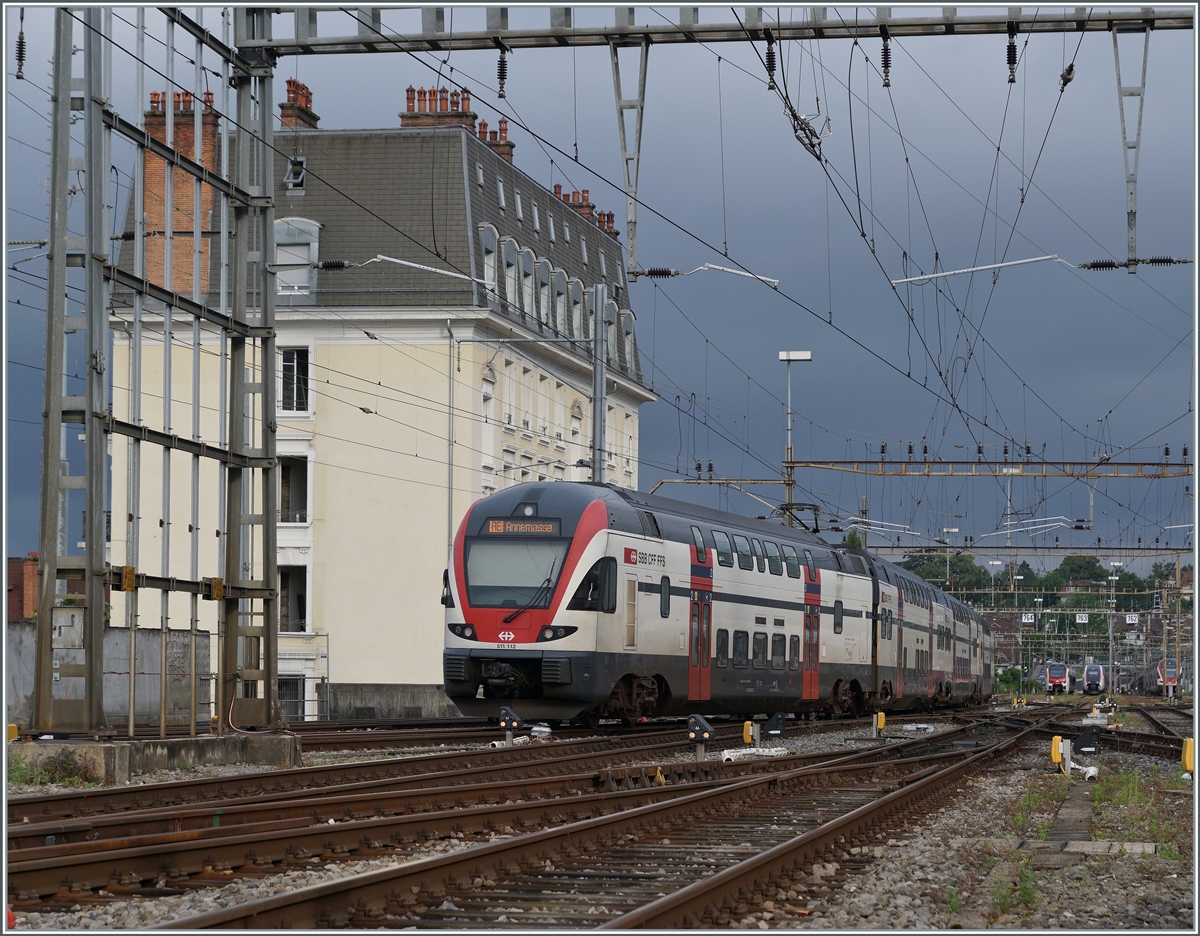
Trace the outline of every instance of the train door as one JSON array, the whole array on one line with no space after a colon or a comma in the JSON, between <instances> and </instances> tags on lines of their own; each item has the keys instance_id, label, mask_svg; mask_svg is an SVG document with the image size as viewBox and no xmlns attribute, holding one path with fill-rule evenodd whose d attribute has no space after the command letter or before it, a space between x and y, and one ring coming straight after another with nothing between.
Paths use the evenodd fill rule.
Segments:
<instances>
[{"instance_id":1,"label":"train door","mask_svg":"<svg viewBox=\"0 0 1200 936\"><path fill-rule=\"evenodd\" d=\"M706 701L711 699L712 603L713 573L712 550L705 541L699 527L692 525L691 530L693 541L690 547L691 567L689 617L689 684L688 699L696 701Z\"/></svg>"},{"instance_id":2,"label":"train door","mask_svg":"<svg viewBox=\"0 0 1200 936\"><path fill-rule=\"evenodd\" d=\"M708 701L711 697L711 601L695 600L690 603L689 626L689 684L688 699L694 701Z\"/></svg>"},{"instance_id":3,"label":"train door","mask_svg":"<svg viewBox=\"0 0 1200 936\"><path fill-rule=\"evenodd\" d=\"M625 574L624 627L624 649L629 650L636 649L637 641L637 614L638 580L636 574Z\"/></svg>"},{"instance_id":4,"label":"train door","mask_svg":"<svg viewBox=\"0 0 1200 936\"><path fill-rule=\"evenodd\" d=\"M819 683L820 621L819 613L805 612L804 619L804 650L802 670L802 699L816 699L820 697Z\"/></svg>"}]
</instances>

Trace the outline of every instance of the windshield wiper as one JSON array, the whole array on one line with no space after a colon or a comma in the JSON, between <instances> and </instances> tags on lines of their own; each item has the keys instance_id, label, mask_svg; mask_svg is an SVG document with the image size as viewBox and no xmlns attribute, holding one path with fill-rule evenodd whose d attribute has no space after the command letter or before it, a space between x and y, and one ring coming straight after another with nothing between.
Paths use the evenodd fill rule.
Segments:
<instances>
[{"instance_id":1,"label":"windshield wiper","mask_svg":"<svg viewBox=\"0 0 1200 936\"><path fill-rule=\"evenodd\" d=\"M526 605L514 611L503 619L504 624L510 623L520 614L527 611L540 601L544 592L549 588L552 582L554 565L556 564L557 556L552 561L548 575Z\"/></svg>"}]
</instances>

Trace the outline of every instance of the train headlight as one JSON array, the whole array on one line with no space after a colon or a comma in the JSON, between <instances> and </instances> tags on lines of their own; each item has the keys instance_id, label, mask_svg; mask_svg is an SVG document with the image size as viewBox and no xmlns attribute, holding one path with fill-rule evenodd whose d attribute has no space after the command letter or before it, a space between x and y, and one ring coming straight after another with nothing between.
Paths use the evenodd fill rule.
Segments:
<instances>
[{"instance_id":1,"label":"train headlight","mask_svg":"<svg viewBox=\"0 0 1200 936\"><path fill-rule=\"evenodd\" d=\"M466 625L463 629L463 636L469 639L474 637L474 628L470 625Z\"/></svg>"},{"instance_id":2,"label":"train headlight","mask_svg":"<svg viewBox=\"0 0 1200 936\"><path fill-rule=\"evenodd\" d=\"M572 626L557 626L545 625L538 633L536 640L538 642L544 642L559 639L573 635L578 629L578 627Z\"/></svg>"},{"instance_id":3,"label":"train headlight","mask_svg":"<svg viewBox=\"0 0 1200 936\"><path fill-rule=\"evenodd\" d=\"M554 629L548 626L543 629L541 636L543 640L548 640L552 639L554 635Z\"/></svg>"}]
</instances>

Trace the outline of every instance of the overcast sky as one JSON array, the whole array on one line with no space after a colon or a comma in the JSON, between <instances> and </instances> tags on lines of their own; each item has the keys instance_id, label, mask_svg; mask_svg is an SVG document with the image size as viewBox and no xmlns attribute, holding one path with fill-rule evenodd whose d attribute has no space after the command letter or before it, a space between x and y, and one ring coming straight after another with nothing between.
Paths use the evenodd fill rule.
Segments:
<instances>
[{"instance_id":1,"label":"overcast sky","mask_svg":"<svg viewBox=\"0 0 1200 936\"><path fill-rule=\"evenodd\" d=\"M934 461L1000 457L1006 440L1049 460L1162 460L1164 446L1195 458L1195 265L1093 273L1048 261L892 290L890 279L1053 254L1071 263L1126 256L1126 199L1112 39L1109 33L1019 36L1017 82L1009 85L1004 36L893 39L890 89L882 88L879 39L781 44L779 73L797 110L831 131L823 140L824 167L801 146L749 43L657 46L650 51L641 165L638 259L643 267L739 266L780 281L779 289L716 271L631 286L644 369L661 399L641 410L641 487L692 473L697 459L729 478L779 477L784 445L785 373L779 350L812 350L813 362L792 366L796 458L851 459L906 458L908 443ZM495 98L496 54L454 52L442 66L446 81L469 85L482 118L509 117L516 164L543 184L585 189L626 228L609 53L607 49L518 50L510 57L506 101ZM1196 60L1194 32L1159 30L1150 39L1137 191L1138 255L1194 258L1196 250ZM36 549L44 327L41 259L9 271L6 293L7 555ZM827 518L855 514L867 495L872 517L920 534L901 543L928 543L950 526L979 538L1002 528L1006 492L993 480L901 481L808 470L797 473L798 499L822 504ZM26 6L27 81L14 80L18 7L5 6L6 240L46 236L52 8ZM277 66L276 98L283 100L283 78L296 76L309 85L322 128L394 127L407 85L432 85L438 58L392 55L286 57ZM1094 532L1059 530L1015 543L1132 546L1138 541L1182 544L1194 511L1183 482L1119 481L1096 485ZM1018 519L1089 516L1087 484L1014 482L1011 495ZM736 490L675 484L659 492L753 515L767 508ZM115 54L117 110L134 113L129 59ZM1124 83L1138 81L1142 36L1121 39ZM456 31L483 29L483 9L456 8L446 18ZM510 27L548 25L546 8L510 8ZM320 34L354 33L347 13L320 13ZM612 24L611 7L576 8L577 25ZM638 8L636 23L677 21L678 7ZM414 30L420 17L413 11L384 14L385 30ZM730 7L704 7L701 22L733 22ZM622 53L630 84L636 79L636 52ZM1072 60L1076 76L1060 96L1060 75ZM803 8L781 8L782 20L805 18ZM204 25L219 31L218 10L207 9ZM131 28L117 21L118 37L132 48ZM275 17L277 35L291 31L291 17ZM756 494L781 500L783 488L763 487ZM8 263L40 252L8 249ZM893 7L897 19L921 10ZM852 21L854 7L833 11Z\"/></svg>"}]
</instances>

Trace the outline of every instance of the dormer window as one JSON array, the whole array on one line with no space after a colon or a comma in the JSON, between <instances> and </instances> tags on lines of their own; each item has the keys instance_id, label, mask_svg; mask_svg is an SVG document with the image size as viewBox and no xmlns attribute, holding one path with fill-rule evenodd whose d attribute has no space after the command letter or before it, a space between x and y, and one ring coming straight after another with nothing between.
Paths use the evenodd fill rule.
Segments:
<instances>
[{"instance_id":1,"label":"dormer window","mask_svg":"<svg viewBox=\"0 0 1200 936\"><path fill-rule=\"evenodd\" d=\"M319 260L319 222L301 218L285 218L274 221L275 261L272 269L276 279L276 291L278 299L285 302L312 303L316 285L317 272L314 265Z\"/></svg>"},{"instance_id":2,"label":"dormer window","mask_svg":"<svg viewBox=\"0 0 1200 936\"><path fill-rule=\"evenodd\" d=\"M603 249L599 253L599 260L601 275L602 279L607 277L605 259Z\"/></svg>"},{"instance_id":3,"label":"dormer window","mask_svg":"<svg viewBox=\"0 0 1200 936\"><path fill-rule=\"evenodd\" d=\"M563 231L564 241L569 244L570 242L570 233L569 222L564 220L563 225Z\"/></svg>"},{"instance_id":4,"label":"dormer window","mask_svg":"<svg viewBox=\"0 0 1200 936\"><path fill-rule=\"evenodd\" d=\"M582 262L585 267L588 265L588 253L587 249L586 236L581 234L580 238Z\"/></svg>"},{"instance_id":5,"label":"dormer window","mask_svg":"<svg viewBox=\"0 0 1200 936\"><path fill-rule=\"evenodd\" d=\"M519 190L514 189L515 209L518 222L523 222L523 209L521 196Z\"/></svg>"},{"instance_id":6,"label":"dormer window","mask_svg":"<svg viewBox=\"0 0 1200 936\"><path fill-rule=\"evenodd\" d=\"M506 211L506 203L504 185L503 181L498 178L497 181L498 201L500 211Z\"/></svg>"},{"instance_id":7,"label":"dormer window","mask_svg":"<svg viewBox=\"0 0 1200 936\"><path fill-rule=\"evenodd\" d=\"M535 201L532 205L533 228L535 233L540 233L540 223L538 207Z\"/></svg>"},{"instance_id":8,"label":"dormer window","mask_svg":"<svg viewBox=\"0 0 1200 936\"><path fill-rule=\"evenodd\" d=\"M306 173L306 156L294 156L289 161L289 167L283 179L287 195L303 195Z\"/></svg>"},{"instance_id":9,"label":"dormer window","mask_svg":"<svg viewBox=\"0 0 1200 936\"><path fill-rule=\"evenodd\" d=\"M554 217L553 212L548 212L547 216L548 218L549 238L552 245L556 242L555 232Z\"/></svg>"}]
</instances>

